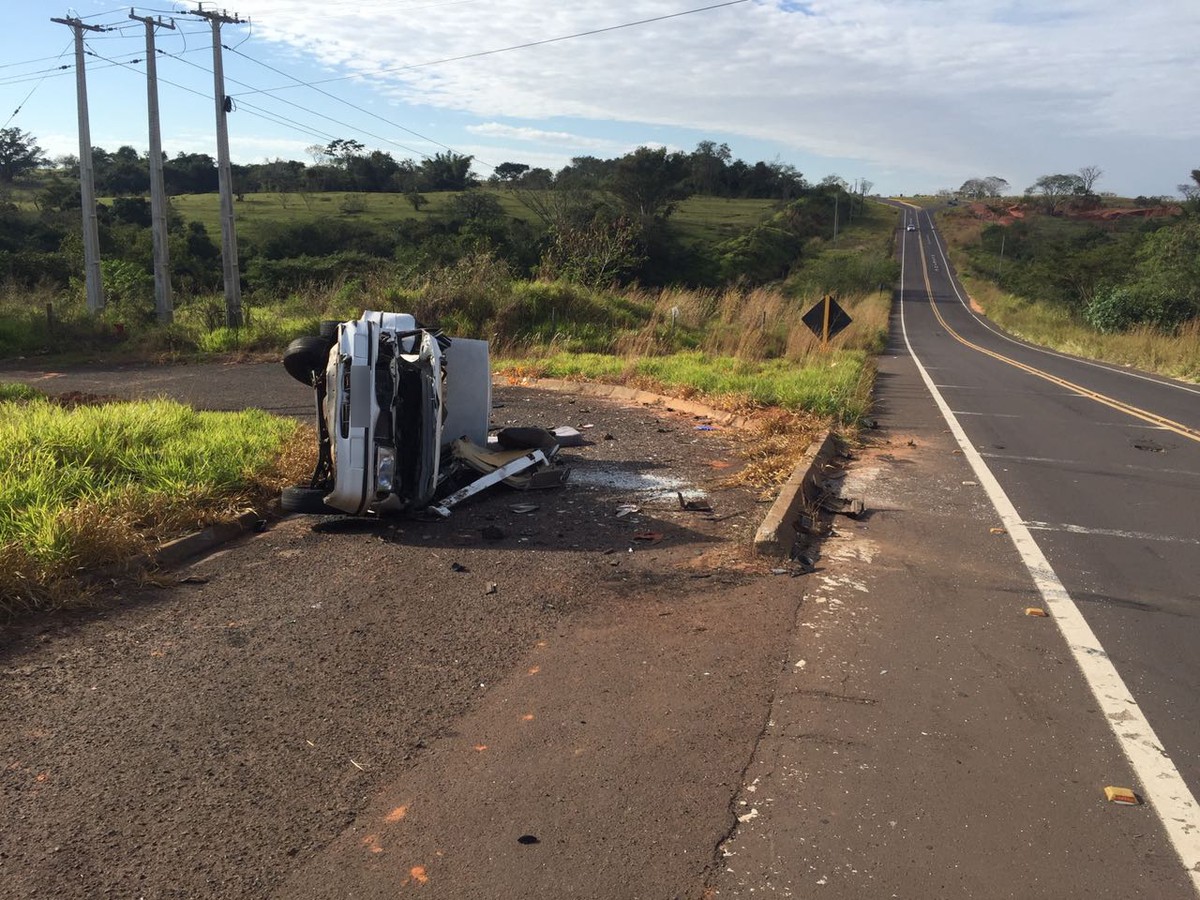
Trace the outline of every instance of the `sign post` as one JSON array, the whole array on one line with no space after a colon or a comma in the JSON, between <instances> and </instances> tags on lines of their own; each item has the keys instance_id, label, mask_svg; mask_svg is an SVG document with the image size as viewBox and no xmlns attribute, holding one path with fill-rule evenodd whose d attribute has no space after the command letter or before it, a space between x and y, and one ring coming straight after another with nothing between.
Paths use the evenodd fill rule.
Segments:
<instances>
[{"instance_id":1,"label":"sign post","mask_svg":"<svg viewBox=\"0 0 1200 900\"><path fill-rule=\"evenodd\" d=\"M827 294L802 317L802 321L822 342L822 348L827 350L829 341L852 323L852 319L840 306L832 294Z\"/></svg>"}]
</instances>

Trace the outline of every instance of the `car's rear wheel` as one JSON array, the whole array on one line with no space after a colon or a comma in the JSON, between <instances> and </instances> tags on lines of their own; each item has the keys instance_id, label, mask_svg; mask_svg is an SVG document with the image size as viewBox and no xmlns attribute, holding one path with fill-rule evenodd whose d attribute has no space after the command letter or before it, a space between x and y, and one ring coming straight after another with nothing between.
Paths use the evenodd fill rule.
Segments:
<instances>
[{"instance_id":1,"label":"car's rear wheel","mask_svg":"<svg viewBox=\"0 0 1200 900\"><path fill-rule=\"evenodd\" d=\"M296 486L284 488L280 500L282 511L290 513L313 514L337 514L341 511L328 506L324 502L325 491L321 489Z\"/></svg>"},{"instance_id":2,"label":"car's rear wheel","mask_svg":"<svg viewBox=\"0 0 1200 900\"><path fill-rule=\"evenodd\" d=\"M310 386L315 385L318 379L323 377L330 347L329 341L321 337L306 336L294 339L284 353L283 364L288 373L297 380Z\"/></svg>"}]
</instances>

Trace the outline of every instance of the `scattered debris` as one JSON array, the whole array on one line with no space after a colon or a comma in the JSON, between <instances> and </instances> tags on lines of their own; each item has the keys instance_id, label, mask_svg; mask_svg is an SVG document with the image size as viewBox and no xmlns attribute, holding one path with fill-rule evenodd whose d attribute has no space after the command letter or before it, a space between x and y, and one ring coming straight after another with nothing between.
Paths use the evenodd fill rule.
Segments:
<instances>
[{"instance_id":1,"label":"scattered debris","mask_svg":"<svg viewBox=\"0 0 1200 900\"><path fill-rule=\"evenodd\" d=\"M826 494L820 501L821 508L829 513L845 515L850 518L857 520L865 513L865 501L860 498L844 498Z\"/></svg>"},{"instance_id":2,"label":"scattered debris","mask_svg":"<svg viewBox=\"0 0 1200 900\"><path fill-rule=\"evenodd\" d=\"M1005 528L999 527L993 527L989 529L991 534L996 535L1001 535L1007 533Z\"/></svg>"},{"instance_id":3,"label":"scattered debris","mask_svg":"<svg viewBox=\"0 0 1200 900\"><path fill-rule=\"evenodd\" d=\"M701 431L714 431L718 430L718 427L710 424L702 424L694 426L694 430Z\"/></svg>"},{"instance_id":4,"label":"scattered debris","mask_svg":"<svg viewBox=\"0 0 1200 900\"><path fill-rule=\"evenodd\" d=\"M616 517L621 518L628 515L640 512L640 507L633 504L623 504L618 506L616 512Z\"/></svg>"},{"instance_id":5,"label":"scattered debris","mask_svg":"<svg viewBox=\"0 0 1200 900\"><path fill-rule=\"evenodd\" d=\"M639 531L633 533L633 539L650 543L657 543L662 541L664 537L663 532L647 531Z\"/></svg>"},{"instance_id":6,"label":"scattered debris","mask_svg":"<svg viewBox=\"0 0 1200 900\"><path fill-rule=\"evenodd\" d=\"M466 573L470 570L465 566L457 562L452 562L450 566L451 571L458 573Z\"/></svg>"},{"instance_id":7,"label":"scattered debris","mask_svg":"<svg viewBox=\"0 0 1200 900\"><path fill-rule=\"evenodd\" d=\"M1132 790L1124 787L1106 786L1104 792L1107 800L1112 803L1123 805L1140 805L1142 801L1140 797Z\"/></svg>"},{"instance_id":8,"label":"scattered debris","mask_svg":"<svg viewBox=\"0 0 1200 900\"><path fill-rule=\"evenodd\" d=\"M1025 615L1033 617L1046 617L1048 614L1044 609L1035 607L1029 607L1025 609Z\"/></svg>"},{"instance_id":9,"label":"scattered debris","mask_svg":"<svg viewBox=\"0 0 1200 900\"><path fill-rule=\"evenodd\" d=\"M705 499L685 499L682 492L676 491L681 509L687 511L712 512L712 505Z\"/></svg>"},{"instance_id":10,"label":"scattered debris","mask_svg":"<svg viewBox=\"0 0 1200 900\"><path fill-rule=\"evenodd\" d=\"M585 446L586 442L581 432L574 428L569 426L558 426L550 430L557 441L559 446L564 448Z\"/></svg>"},{"instance_id":11,"label":"scattered debris","mask_svg":"<svg viewBox=\"0 0 1200 900\"><path fill-rule=\"evenodd\" d=\"M798 517L796 525L797 530L805 534L819 536L825 534L828 529L826 525L815 515L806 513L801 513Z\"/></svg>"},{"instance_id":12,"label":"scattered debris","mask_svg":"<svg viewBox=\"0 0 1200 900\"><path fill-rule=\"evenodd\" d=\"M510 507L510 509L513 513L520 514L529 514L541 508L535 504L517 504Z\"/></svg>"},{"instance_id":13,"label":"scattered debris","mask_svg":"<svg viewBox=\"0 0 1200 900\"><path fill-rule=\"evenodd\" d=\"M498 584L494 582L487 582L485 589L485 595L493 595L497 593L498 589Z\"/></svg>"},{"instance_id":14,"label":"scattered debris","mask_svg":"<svg viewBox=\"0 0 1200 900\"><path fill-rule=\"evenodd\" d=\"M182 584L207 584L211 580L207 577L198 575L188 575L179 578L177 583Z\"/></svg>"}]
</instances>

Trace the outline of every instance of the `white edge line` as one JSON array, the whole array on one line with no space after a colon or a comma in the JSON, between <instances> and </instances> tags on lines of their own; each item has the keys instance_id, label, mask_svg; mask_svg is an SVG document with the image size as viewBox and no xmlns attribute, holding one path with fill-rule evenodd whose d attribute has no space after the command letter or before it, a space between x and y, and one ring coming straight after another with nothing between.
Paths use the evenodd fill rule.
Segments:
<instances>
[{"instance_id":1,"label":"white edge line","mask_svg":"<svg viewBox=\"0 0 1200 900\"><path fill-rule=\"evenodd\" d=\"M969 439L912 348L906 329L903 297L906 242L902 242L900 309L901 328L910 356L1006 529L1141 785L1141 791L1157 814L1197 893L1200 894L1200 807L1107 654L1000 485Z\"/></svg>"},{"instance_id":2,"label":"white edge line","mask_svg":"<svg viewBox=\"0 0 1200 900\"><path fill-rule=\"evenodd\" d=\"M1113 373L1130 377L1194 394L1200 394L1200 387L1164 378L1158 378L1093 360L1067 354L1048 348L1038 346L1011 336L977 314L970 306L958 290L957 279L953 272L930 214L925 210L930 232L940 255L945 263L947 276L958 299L969 314L983 327L997 336L1025 349L1032 350L1068 361L1080 363Z\"/></svg>"}]
</instances>

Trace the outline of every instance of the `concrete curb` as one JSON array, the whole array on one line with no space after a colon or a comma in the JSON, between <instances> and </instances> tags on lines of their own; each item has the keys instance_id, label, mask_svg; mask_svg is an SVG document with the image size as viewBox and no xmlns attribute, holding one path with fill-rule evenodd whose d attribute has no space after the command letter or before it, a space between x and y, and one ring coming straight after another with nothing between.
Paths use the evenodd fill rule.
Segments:
<instances>
[{"instance_id":1,"label":"concrete curb","mask_svg":"<svg viewBox=\"0 0 1200 900\"><path fill-rule=\"evenodd\" d=\"M744 428L751 422L750 418L714 408L699 402L681 399L628 387L592 382L527 377L513 378L502 375L493 375L493 382L507 386L532 387L564 393L570 393L625 401L670 412L677 412L711 419L715 423L725 427Z\"/></svg>"},{"instance_id":2,"label":"concrete curb","mask_svg":"<svg viewBox=\"0 0 1200 900\"><path fill-rule=\"evenodd\" d=\"M153 565L164 568L177 566L197 556L209 552L259 526L266 516L255 511L248 511L233 521L209 526L201 530L160 545L150 556L148 561Z\"/></svg>"},{"instance_id":3,"label":"concrete curb","mask_svg":"<svg viewBox=\"0 0 1200 900\"><path fill-rule=\"evenodd\" d=\"M794 523L804 509L815 502L819 490L817 476L823 466L837 451L837 438L831 431L827 430L811 443L789 478L782 487L779 495L765 517L754 538L754 549L756 553L769 556L784 557L790 555L796 536Z\"/></svg>"}]
</instances>

